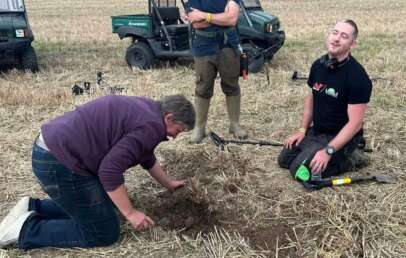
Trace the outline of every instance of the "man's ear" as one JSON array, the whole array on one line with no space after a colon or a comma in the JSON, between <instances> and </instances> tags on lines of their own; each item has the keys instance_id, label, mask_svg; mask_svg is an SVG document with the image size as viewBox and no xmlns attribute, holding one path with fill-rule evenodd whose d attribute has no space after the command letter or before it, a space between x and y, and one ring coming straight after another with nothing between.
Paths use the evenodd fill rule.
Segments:
<instances>
[{"instance_id":1,"label":"man's ear","mask_svg":"<svg viewBox=\"0 0 406 258\"><path fill-rule=\"evenodd\" d=\"M166 113L164 116L164 120L167 122L172 122L173 120L173 116L174 118L173 113Z\"/></svg>"},{"instance_id":2,"label":"man's ear","mask_svg":"<svg viewBox=\"0 0 406 258\"><path fill-rule=\"evenodd\" d=\"M354 39L350 47L350 50L354 49L357 45L357 43L356 39Z\"/></svg>"}]
</instances>

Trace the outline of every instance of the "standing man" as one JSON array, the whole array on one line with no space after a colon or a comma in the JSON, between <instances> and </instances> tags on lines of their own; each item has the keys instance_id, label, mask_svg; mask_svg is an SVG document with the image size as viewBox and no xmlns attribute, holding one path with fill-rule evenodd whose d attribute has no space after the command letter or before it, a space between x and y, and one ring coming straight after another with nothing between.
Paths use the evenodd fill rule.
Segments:
<instances>
[{"instance_id":1,"label":"standing man","mask_svg":"<svg viewBox=\"0 0 406 258\"><path fill-rule=\"evenodd\" d=\"M372 90L372 83L364 69L351 54L351 50L355 47L358 33L357 25L351 20L339 20L329 33L326 41L326 45L328 53L317 60L312 65L308 81L311 91L305 99L304 110L300 127L294 134L285 140L285 146L278 158L279 165L284 168L288 168L293 176L300 179L298 169L303 163L311 169L312 175L328 177L353 169L360 164L360 160L355 159L355 150L363 134L363 121Z\"/></svg>"},{"instance_id":2,"label":"standing man","mask_svg":"<svg viewBox=\"0 0 406 258\"><path fill-rule=\"evenodd\" d=\"M191 23L194 30L192 41L192 49L194 57L196 77L195 99L196 117L196 124L191 137L192 143L199 143L205 136L205 130L210 102L210 99L213 95L215 79L219 72L221 79L221 88L226 97L227 110L230 122L229 132L238 138L247 138L247 132L239 125L241 96L238 82L240 73L240 65L239 38L236 26L239 14L239 8L240 0L190 0L188 4L189 11L185 18Z\"/></svg>"},{"instance_id":3,"label":"standing man","mask_svg":"<svg viewBox=\"0 0 406 258\"><path fill-rule=\"evenodd\" d=\"M144 230L154 225L154 221L141 211L135 208L129 198L124 182L124 172L131 167L140 164L158 182L171 191L184 185L185 180L171 180L161 167L154 154L154 150L160 142L168 140L167 136L174 138L179 134L193 128L195 121L195 112L192 104L185 97L178 95L164 97L159 101L140 97L112 95L99 98L83 105L43 125L40 133L33 146L32 159L33 171L43 189L51 198L42 200L26 197L22 198L0 224L0 247L16 243L20 249L29 249L45 247L93 247L110 245L118 240L120 231L119 221L115 211L116 207L136 230Z\"/></svg>"}]
</instances>

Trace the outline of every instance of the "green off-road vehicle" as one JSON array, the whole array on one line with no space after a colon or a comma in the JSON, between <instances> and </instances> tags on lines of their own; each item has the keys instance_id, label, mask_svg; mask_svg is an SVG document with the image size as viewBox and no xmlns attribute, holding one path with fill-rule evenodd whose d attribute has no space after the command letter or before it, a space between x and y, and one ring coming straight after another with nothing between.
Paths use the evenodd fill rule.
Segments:
<instances>
[{"instance_id":1,"label":"green off-road vehicle","mask_svg":"<svg viewBox=\"0 0 406 258\"><path fill-rule=\"evenodd\" d=\"M28 20L26 12L25 5L23 0L0 0L0 65L5 66L13 65L20 69L27 70L34 72L38 71L37 57L34 48L30 45L34 39Z\"/></svg>"},{"instance_id":2,"label":"green off-road vehicle","mask_svg":"<svg viewBox=\"0 0 406 258\"><path fill-rule=\"evenodd\" d=\"M131 44L128 48L125 57L126 61L129 66L143 69L151 67L157 59L162 60L173 60L179 57L191 57L190 42L190 36L193 32L191 28L186 22L182 20L180 9L175 0L148 0L148 14L143 14L112 16L112 23L113 33L117 33L120 39L131 37ZM285 39L285 35L284 31L280 30L280 23L278 18L264 11L259 0L242 0L240 7L240 16L238 20L238 28L240 35L242 48L247 53L249 61L249 70L252 72L258 72L262 67L266 60L271 60L274 55L282 46ZM188 3L182 0L182 10L187 10Z\"/></svg>"}]
</instances>

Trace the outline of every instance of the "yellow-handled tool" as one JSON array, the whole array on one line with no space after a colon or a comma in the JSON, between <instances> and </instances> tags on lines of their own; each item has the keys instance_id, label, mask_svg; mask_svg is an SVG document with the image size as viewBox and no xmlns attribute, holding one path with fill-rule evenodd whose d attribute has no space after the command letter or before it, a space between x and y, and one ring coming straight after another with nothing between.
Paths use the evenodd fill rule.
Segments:
<instances>
[{"instance_id":1,"label":"yellow-handled tool","mask_svg":"<svg viewBox=\"0 0 406 258\"><path fill-rule=\"evenodd\" d=\"M343 185L347 185L355 183L359 183L367 181L374 181L380 183L390 183L392 184L397 182L396 178L391 176L385 175L374 175L370 176L354 177L332 178L324 179L320 181L312 181L310 180L306 182L302 182L304 186L308 189L313 190L317 190L326 187L338 186Z\"/></svg>"}]
</instances>

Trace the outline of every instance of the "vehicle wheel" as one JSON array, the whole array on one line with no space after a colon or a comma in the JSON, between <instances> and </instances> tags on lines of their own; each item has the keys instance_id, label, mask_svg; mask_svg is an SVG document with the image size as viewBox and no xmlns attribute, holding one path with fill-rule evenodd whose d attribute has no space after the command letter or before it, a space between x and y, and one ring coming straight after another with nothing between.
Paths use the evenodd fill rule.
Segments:
<instances>
[{"instance_id":1,"label":"vehicle wheel","mask_svg":"<svg viewBox=\"0 0 406 258\"><path fill-rule=\"evenodd\" d=\"M34 73L38 71L38 67L37 58L34 48L31 46L30 46L21 54L20 59L20 68L23 70L29 70Z\"/></svg>"},{"instance_id":2,"label":"vehicle wheel","mask_svg":"<svg viewBox=\"0 0 406 258\"><path fill-rule=\"evenodd\" d=\"M250 73L257 73L262 70L262 69L264 65L264 56L259 49L256 49L255 47L248 43L246 43L242 45L243 49L247 54L248 60L248 69Z\"/></svg>"},{"instance_id":3,"label":"vehicle wheel","mask_svg":"<svg viewBox=\"0 0 406 258\"><path fill-rule=\"evenodd\" d=\"M147 69L151 67L154 63L154 56L151 49L146 43L142 42L137 42L128 47L128 48L126 52L125 58L128 65L133 68Z\"/></svg>"}]
</instances>

